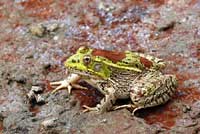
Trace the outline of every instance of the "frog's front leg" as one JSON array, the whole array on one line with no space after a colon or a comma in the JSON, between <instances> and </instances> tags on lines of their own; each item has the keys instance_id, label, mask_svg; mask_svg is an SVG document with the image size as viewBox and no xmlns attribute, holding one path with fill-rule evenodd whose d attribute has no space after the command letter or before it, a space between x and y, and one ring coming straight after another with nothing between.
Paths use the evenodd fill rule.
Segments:
<instances>
[{"instance_id":1,"label":"frog's front leg","mask_svg":"<svg viewBox=\"0 0 200 134\"><path fill-rule=\"evenodd\" d=\"M104 98L99 102L101 103L96 105L98 106L94 107L89 107L84 105L83 107L86 108L83 112L94 111L101 113L106 112L104 111L108 111L112 109L113 105L115 102L117 98L115 96L115 89L111 87L109 88L107 88L105 89L106 93Z\"/></svg>"},{"instance_id":2,"label":"frog's front leg","mask_svg":"<svg viewBox=\"0 0 200 134\"><path fill-rule=\"evenodd\" d=\"M55 88L52 92L52 93L56 93L55 92L64 88L67 88L69 95L71 92L72 87L79 88L85 88L80 86L81 85L76 84L76 83L80 78L80 76L76 74L71 74L64 80L55 82L51 82L50 85L53 86L59 86Z\"/></svg>"}]
</instances>

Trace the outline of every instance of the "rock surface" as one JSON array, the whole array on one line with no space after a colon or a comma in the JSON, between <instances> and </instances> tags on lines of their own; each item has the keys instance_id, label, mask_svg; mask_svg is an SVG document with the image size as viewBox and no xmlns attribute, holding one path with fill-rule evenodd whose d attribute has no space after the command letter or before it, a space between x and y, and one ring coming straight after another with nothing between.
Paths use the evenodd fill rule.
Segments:
<instances>
[{"instance_id":1,"label":"rock surface","mask_svg":"<svg viewBox=\"0 0 200 134\"><path fill-rule=\"evenodd\" d=\"M144 0L108 1L82 0L78 1L68 0L63 1L55 0L9 0L0 2L0 66L0 133L9 134L23 133L30 134L40 133L45 134L49 133L62 134L74 133L101 134L107 133L112 134L118 133L123 134L134 134L181 133L200 133L200 107L199 105L200 93L200 18L199 14L200 8L200 1L196 0L162 0L156 1ZM95 106L103 96L93 88L82 81L89 89L84 91L78 90L73 90L70 96L65 89L54 94L50 94L52 89L49 84L50 81L62 80L66 77L63 63L65 59L74 53L82 45L95 48L120 51L129 50L142 52L156 56L163 59L169 63L163 72L167 74L174 74L178 77L179 85L176 94L172 100L164 105L139 111L137 115L133 117L128 109L123 109L98 115L91 113L82 113L81 105ZM30 91L32 86L38 86L45 90L40 95L45 98L45 103L41 105L35 103L34 105L30 104L26 96Z\"/></svg>"}]
</instances>

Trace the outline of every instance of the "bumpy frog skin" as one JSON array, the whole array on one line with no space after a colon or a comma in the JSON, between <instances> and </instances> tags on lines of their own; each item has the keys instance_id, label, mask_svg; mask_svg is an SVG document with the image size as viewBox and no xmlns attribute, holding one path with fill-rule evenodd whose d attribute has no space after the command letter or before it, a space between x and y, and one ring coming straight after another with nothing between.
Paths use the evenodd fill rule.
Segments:
<instances>
[{"instance_id":1,"label":"bumpy frog skin","mask_svg":"<svg viewBox=\"0 0 200 134\"><path fill-rule=\"evenodd\" d=\"M166 102L171 98L174 93L177 86L177 81L175 75L165 75L160 72L161 69L165 67L165 62L162 60L152 56L140 53L127 51L123 52L116 52L103 50L93 49L85 47L80 47L75 54L68 58L65 63L66 67L70 73L66 80L55 82L49 83L52 85L59 85L53 92L55 92L63 88L67 88L70 94L72 87L86 89L75 83L81 78L83 79L93 86L94 86L105 96L97 106L92 108L85 106L86 110L84 111L92 111L103 112L111 110L115 110L120 108L131 107L135 111L139 109L144 108L156 106L162 104ZM113 106L117 99L126 99L131 97L132 104L125 105L119 106Z\"/></svg>"}]
</instances>

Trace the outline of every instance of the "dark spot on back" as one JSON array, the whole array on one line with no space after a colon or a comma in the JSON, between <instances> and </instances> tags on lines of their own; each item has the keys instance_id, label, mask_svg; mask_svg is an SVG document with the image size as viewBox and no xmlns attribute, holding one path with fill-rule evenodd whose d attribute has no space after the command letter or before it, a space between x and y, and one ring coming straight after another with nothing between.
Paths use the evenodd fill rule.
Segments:
<instances>
[{"instance_id":1,"label":"dark spot on back","mask_svg":"<svg viewBox=\"0 0 200 134\"><path fill-rule=\"evenodd\" d=\"M153 66L153 63L149 60L143 57L140 57L140 61L145 67L149 68Z\"/></svg>"},{"instance_id":2,"label":"dark spot on back","mask_svg":"<svg viewBox=\"0 0 200 134\"><path fill-rule=\"evenodd\" d=\"M92 51L92 55L95 56L100 56L106 58L110 60L114 63L118 62L119 61L120 61L126 57L125 53L123 52L117 52L105 50L101 50L95 49Z\"/></svg>"}]
</instances>

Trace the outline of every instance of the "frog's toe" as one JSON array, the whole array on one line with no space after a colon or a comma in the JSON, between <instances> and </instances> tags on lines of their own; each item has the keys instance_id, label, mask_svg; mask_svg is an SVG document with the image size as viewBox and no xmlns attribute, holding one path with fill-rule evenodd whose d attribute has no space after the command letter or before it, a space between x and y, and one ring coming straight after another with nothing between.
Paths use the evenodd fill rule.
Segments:
<instances>
[{"instance_id":1,"label":"frog's toe","mask_svg":"<svg viewBox=\"0 0 200 134\"><path fill-rule=\"evenodd\" d=\"M51 81L50 85L53 86L59 85L59 86L55 88L52 92L53 93L58 92L56 91L60 90L64 88L67 88L68 90L69 95L71 92L72 87L71 86L67 80L62 80L64 81L52 82Z\"/></svg>"},{"instance_id":2,"label":"frog's toe","mask_svg":"<svg viewBox=\"0 0 200 134\"><path fill-rule=\"evenodd\" d=\"M59 90L66 88L66 86L61 85L57 87L57 88L52 91L52 94L58 91ZM68 92L70 95L72 87L70 85L68 86L67 87Z\"/></svg>"},{"instance_id":3,"label":"frog's toe","mask_svg":"<svg viewBox=\"0 0 200 134\"><path fill-rule=\"evenodd\" d=\"M55 82L50 82L50 85L53 86L59 85L63 82L61 81L57 81Z\"/></svg>"},{"instance_id":4,"label":"frog's toe","mask_svg":"<svg viewBox=\"0 0 200 134\"><path fill-rule=\"evenodd\" d=\"M84 105L83 104L83 108L86 108L82 111L83 113L88 112L92 112L90 111L97 112L98 114L99 110L98 107L91 107Z\"/></svg>"},{"instance_id":5,"label":"frog's toe","mask_svg":"<svg viewBox=\"0 0 200 134\"><path fill-rule=\"evenodd\" d=\"M131 104L129 104L125 105L117 106L113 107L113 110L116 110L126 108L135 108L135 105Z\"/></svg>"}]
</instances>

